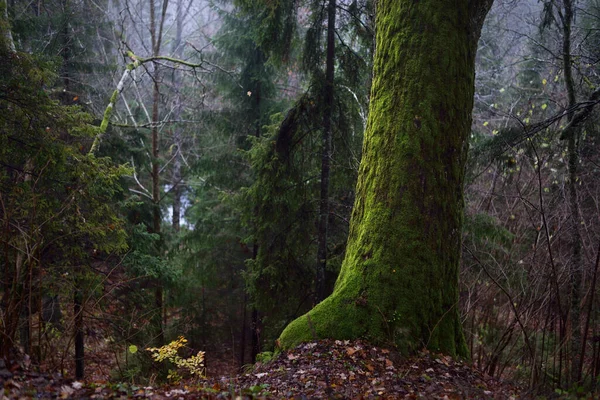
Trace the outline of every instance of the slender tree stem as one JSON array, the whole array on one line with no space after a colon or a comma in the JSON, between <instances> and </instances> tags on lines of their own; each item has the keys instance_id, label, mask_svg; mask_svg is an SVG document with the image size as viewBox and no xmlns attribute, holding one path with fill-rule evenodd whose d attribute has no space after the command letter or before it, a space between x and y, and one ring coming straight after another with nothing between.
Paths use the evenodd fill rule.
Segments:
<instances>
[{"instance_id":1,"label":"slender tree stem","mask_svg":"<svg viewBox=\"0 0 600 400\"><path fill-rule=\"evenodd\" d=\"M332 134L332 118L334 95L334 74L335 52L335 29L336 7L336 0L329 0L328 11L327 48L326 71L325 75L323 123L322 143L321 166L320 203L319 213L318 230L317 270L316 279L316 292L315 303L322 301L326 295L326 284L325 280L327 265L327 245L329 210L329 188Z\"/></svg>"}]
</instances>

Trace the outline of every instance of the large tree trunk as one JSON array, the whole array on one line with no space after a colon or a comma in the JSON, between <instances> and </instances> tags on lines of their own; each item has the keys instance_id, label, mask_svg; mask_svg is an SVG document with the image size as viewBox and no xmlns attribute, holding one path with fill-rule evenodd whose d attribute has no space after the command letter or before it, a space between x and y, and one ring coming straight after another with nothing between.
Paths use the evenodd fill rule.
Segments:
<instances>
[{"instance_id":1,"label":"large tree trunk","mask_svg":"<svg viewBox=\"0 0 600 400\"><path fill-rule=\"evenodd\" d=\"M463 207L463 181L470 129L474 87L474 59L481 26L491 4L491 0L381 0L377 6L377 28L373 83L369 115L346 254L333 294L307 314L292 322L281 335L280 343L285 349L313 337L347 339L362 337L378 342L394 342L402 352L410 352L423 347L452 354L467 355L467 349L462 332L458 309L458 272L460 256Z\"/></svg>"}]
</instances>

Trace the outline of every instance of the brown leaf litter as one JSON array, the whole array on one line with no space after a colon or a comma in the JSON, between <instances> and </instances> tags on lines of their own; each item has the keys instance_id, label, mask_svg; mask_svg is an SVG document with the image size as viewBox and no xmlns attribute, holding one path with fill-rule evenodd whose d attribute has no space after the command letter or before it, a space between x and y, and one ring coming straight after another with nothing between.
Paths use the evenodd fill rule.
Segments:
<instances>
[{"instance_id":1,"label":"brown leaf litter","mask_svg":"<svg viewBox=\"0 0 600 400\"><path fill-rule=\"evenodd\" d=\"M46 375L23 371L0 371L0 380L5 390L1 399L46 399L69 398L104 399L228 399L274 398L281 399L494 399L514 399L527 397L518 386L487 377L464 362L425 351L413 357L404 358L394 350L376 347L361 341L324 340L302 344L292 350L281 353L269 363L256 363L250 371L236 376L215 378L173 386L154 387L117 383L81 382L64 379L57 375Z\"/></svg>"}]
</instances>

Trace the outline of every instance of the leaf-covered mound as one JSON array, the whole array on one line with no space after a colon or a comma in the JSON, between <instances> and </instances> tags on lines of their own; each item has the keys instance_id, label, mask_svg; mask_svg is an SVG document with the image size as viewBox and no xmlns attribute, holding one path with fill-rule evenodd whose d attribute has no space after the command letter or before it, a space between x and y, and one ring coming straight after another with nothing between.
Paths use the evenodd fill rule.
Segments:
<instances>
[{"instance_id":1,"label":"leaf-covered mound","mask_svg":"<svg viewBox=\"0 0 600 400\"><path fill-rule=\"evenodd\" d=\"M326 340L302 344L294 349L280 354L271 361L257 364L247 373L231 377L210 378L198 384L189 384L176 387L147 387L122 384L82 383L30 373L4 375L4 393L10 398L57 398L122 399L144 398L155 399L190 399L287 398L302 399L317 398L358 399L384 398L469 399L501 399L522 398L519 387L486 377L463 362L425 352L410 358L403 358L396 351L375 347L360 341L336 341Z\"/></svg>"},{"instance_id":2,"label":"leaf-covered mound","mask_svg":"<svg viewBox=\"0 0 600 400\"><path fill-rule=\"evenodd\" d=\"M518 398L519 388L487 378L482 374L464 363L445 356L438 356L425 352L411 358L403 358L397 352L372 346L360 341L332 341L328 340L302 344L290 351L281 354L274 360L266 364L258 365L252 372L238 377L236 383L238 387L250 388L268 397L281 398L347 398L351 399L364 398L388 398L475 399L494 398L501 399Z\"/></svg>"}]
</instances>

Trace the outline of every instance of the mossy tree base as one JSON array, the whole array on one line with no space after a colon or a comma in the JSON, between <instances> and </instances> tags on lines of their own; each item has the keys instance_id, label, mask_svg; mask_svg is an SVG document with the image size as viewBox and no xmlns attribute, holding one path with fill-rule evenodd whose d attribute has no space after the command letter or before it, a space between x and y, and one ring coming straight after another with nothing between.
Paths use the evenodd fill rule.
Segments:
<instances>
[{"instance_id":1,"label":"mossy tree base","mask_svg":"<svg viewBox=\"0 0 600 400\"><path fill-rule=\"evenodd\" d=\"M370 109L345 260L333 294L305 315L292 322L280 336L280 346L289 348L301 342L321 338L348 339L365 338L374 342L393 342L405 354L423 348L465 357L467 350L460 324L458 306L458 272L460 256L463 203L463 181L474 89L474 56L483 18L491 4L490 0L455 0L442 2L430 0L380 0L377 9L377 42Z\"/></svg>"}]
</instances>

